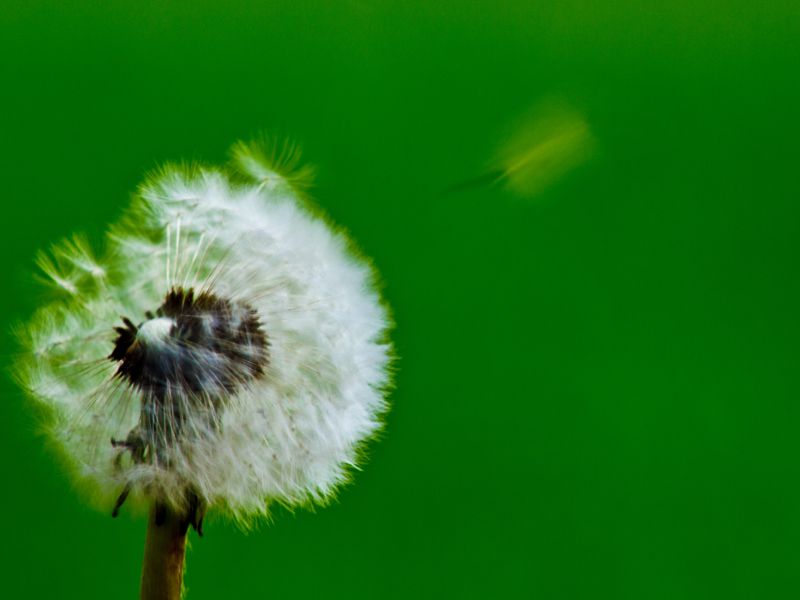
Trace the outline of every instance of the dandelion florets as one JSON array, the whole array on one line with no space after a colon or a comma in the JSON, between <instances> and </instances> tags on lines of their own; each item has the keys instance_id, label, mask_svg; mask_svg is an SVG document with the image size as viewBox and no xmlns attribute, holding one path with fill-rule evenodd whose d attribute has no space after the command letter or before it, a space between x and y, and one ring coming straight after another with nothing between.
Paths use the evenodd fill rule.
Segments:
<instances>
[{"instance_id":1,"label":"dandelion florets","mask_svg":"<svg viewBox=\"0 0 800 600\"><path fill-rule=\"evenodd\" d=\"M155 501L176 510L195 512L199 521L206 506L219 507L241 519L266 514L271 501L290 505L327 500L359 458L360 445L380 428L391 350L386 335L389 318L377 292L374 272L341 231L332 228L298 192L298 173L269 159L263 145L237 144L233 169L167 167L143 183L123 219L110 230L107 253L98 260L79 237L63 243L39 262L60 297L40 310L23 332L27 355L18 372L34 400L49 408L45 429L63 451L78 480L88 485L103 505L119 508L128 497Z\"/></svg>"}]
</instances>

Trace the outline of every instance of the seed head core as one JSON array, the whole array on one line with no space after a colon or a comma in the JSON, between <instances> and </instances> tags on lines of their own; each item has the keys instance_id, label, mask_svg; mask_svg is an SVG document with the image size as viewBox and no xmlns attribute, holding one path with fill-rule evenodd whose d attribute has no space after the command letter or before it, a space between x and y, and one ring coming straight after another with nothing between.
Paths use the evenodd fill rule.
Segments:
<instances>
[{"instance_id":1,"label":"seed head core","mask_svg":"<svg viewBox=\"0 0 800 600\"><path fill-rule=\"evenodd\" d=\"M146 312L146 320L137 325L123 316L124 327L115 328L118 335L110 359L119 363L116 374L144 393L163 400L167 397L188 398L200 396L218 401L262 375L268 363L268 342L256 311L244 302L226 299L209 292L202 292L196 295L193 289L173 288L167 294L162 304L155 312Z\"/></svg>"}]
</instances>

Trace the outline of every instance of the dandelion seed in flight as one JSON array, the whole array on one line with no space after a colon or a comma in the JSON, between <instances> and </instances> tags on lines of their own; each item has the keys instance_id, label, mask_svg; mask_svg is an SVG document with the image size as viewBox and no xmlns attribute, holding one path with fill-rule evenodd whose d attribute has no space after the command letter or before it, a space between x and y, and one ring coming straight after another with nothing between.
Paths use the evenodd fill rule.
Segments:
<instances>
[{"instance_id":1,"label":"dandelion seed in flight","mask_svg":"<svg viewBox=\"0 0 800 600\"><path fill-rule=\"evenodd\" d=\"M551 99L537 104L528 111L525 116L517 121L497 148L487 170L478 176L451 187L449 191L457 191L485 185L500 185L517 197L529 199L538 195L546 188L589 159L593 153L594 140L587 121L583 115L565 102Z\"/></svg>"}]
</instances>

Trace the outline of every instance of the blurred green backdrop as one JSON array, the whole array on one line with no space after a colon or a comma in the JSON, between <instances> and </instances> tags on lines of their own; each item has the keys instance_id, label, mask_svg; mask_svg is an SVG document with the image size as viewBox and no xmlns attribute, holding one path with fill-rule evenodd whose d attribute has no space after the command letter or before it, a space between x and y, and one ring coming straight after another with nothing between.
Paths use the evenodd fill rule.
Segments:
<instances>
[{"instance_id":1,"label":"blurred green backdrop","mask_svg":"<svg viewBox=\"0 0 800 600\"><path fill-rule=\"evenodd\" d=\"M275 522L247 535L219 520L209 523L205 539L192 539L187 576L190 598L796 598L800 592L800 407L798 403L800 208L798 204L800 13L797 2L682 0L670 2L394 1L165 2L5 1L0 6L0 170L2 176L3 344L10 359L16 349L9 326L30 314L42 292L32 280L34 252L78 229L97 242L145 171L170 158L222 161L230 143L261 129L292 135L320 170L314 196L377 262L398 322L395 338L401 360L385 437L372 447L371 460L334 505L315 513L278 511ZM0 571L3 598L135 598L146 522L127 515L115 521L86 507L42 445L28 404L6 376L0 404L0 465L2 469ZM506 126L540 99L556 93L582 109L598 142L594 159L529 201L489 186L443 196L442 189L480 174Z\"/></svg>"}]
</instances>

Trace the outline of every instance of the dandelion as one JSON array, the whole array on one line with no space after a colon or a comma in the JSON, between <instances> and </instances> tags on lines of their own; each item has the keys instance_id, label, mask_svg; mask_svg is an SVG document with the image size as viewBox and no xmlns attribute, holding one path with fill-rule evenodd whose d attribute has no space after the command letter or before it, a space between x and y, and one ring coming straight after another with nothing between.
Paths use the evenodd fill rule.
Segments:
<instances>
[{"instance_id":1,"label":"dandelion","mask_svg":"<svg viewBox=\"0 0 800 600\"><path fill-rule=\"evenodd\" d=\"M459 191L478 186L501 186L518 198L529 199L538 196L549 186L589 159L594 149L595 142L587 121L583 115L564 101L549 99L537 103L511 128L503 142L498 145L488 169L478 176L453 186L447 191Z\"/></svg>"},{"instance_id":2,"label":"dandelion","mask_svg":"<svg viewBox=\"0 0 800 600\"><path fill-rule=\"evenodd\" d=\"M362 443L380 429L391 349L386 336L389 315L376 290L373 270L341 231L332 227L300 192L310 173L297 167L297 151L256 143L235 145L232 164L224 169L195 166L167 166L142 183L123 219L110 229L105 257L96 259L85 240L76 237L60 244L38 261L57 298L41 309L21 332L26 352L18 368L19 379L35 401L47 408L44 426L92 501L116 515L130 504L151 507L142 578L142 599L180 597L186 533L191 526L201 535L207 509L227 514L244 525L267 514L272 503L293 506L326 502L359 460Z\"/></svg>"}]
</instances>

